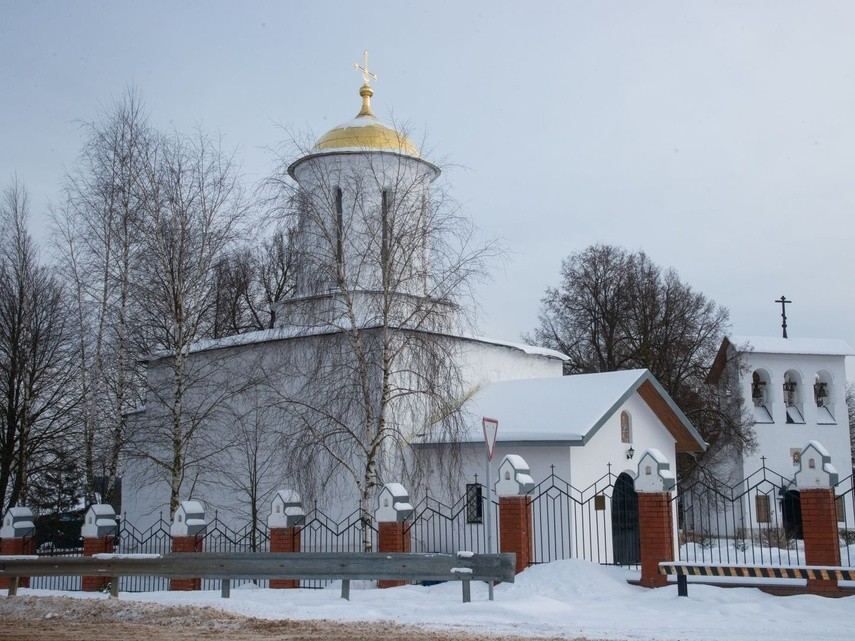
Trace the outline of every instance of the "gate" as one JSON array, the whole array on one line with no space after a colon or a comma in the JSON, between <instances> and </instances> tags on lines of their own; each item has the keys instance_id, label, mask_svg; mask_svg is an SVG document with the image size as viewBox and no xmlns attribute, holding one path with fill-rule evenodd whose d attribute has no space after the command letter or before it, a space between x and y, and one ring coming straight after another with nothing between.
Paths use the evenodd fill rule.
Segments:
<instances>
[{"instance_id":1,"label":"gate","mask_svg":"<svg viewBox=\"0 0 855 641\"><path fill-rule=\"evenodd\" d=\"M570 558L583 559L602 564L636 565L640 556L638 533L637 500L632 479L626 473L617 477L612 473L609 464L607 473L587 488L578 490L556 475L553 465L550 476L531 491L534 526L534 563L543 563Z\"/></svg>"},{"instance_id":2,"label":"gate","mask_svg":"<svg viewBox=\"0 0 855 641\"><path fill-rule=\"evenodd\" d=\"M612 538L614 554L614 563L618 565L636 565L640 563L640 541L638 507L638 497L634 487L634 480L626 473L621 473L614 484L611 505L612 531Z\"/></svg>"}]
</instances>

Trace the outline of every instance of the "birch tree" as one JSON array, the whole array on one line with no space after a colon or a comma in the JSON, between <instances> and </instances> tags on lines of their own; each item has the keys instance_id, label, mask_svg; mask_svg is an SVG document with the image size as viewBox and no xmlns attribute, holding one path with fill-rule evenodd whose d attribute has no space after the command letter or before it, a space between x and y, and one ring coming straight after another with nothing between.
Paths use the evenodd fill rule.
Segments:
<instances>
[{"instance_id":1,"label":"birch tree","mask_svg":"<svg viewBox=\"0 0 855 641\"><path fill-rule=\"evenodd\" d=\"M112 502L115 498L121 456L125 441L126 413L141 403L144 377L136 356L149 350L149 346L141 342L136 321L138 309L132 288L136 277L135 255L137 251L135 228L142 214L142 180L152 134L140 97L131 88L96 120L82 125L86 140L75 170L66 177L62 206L54 215L55 236L63 274L72 295L73 305L72 319L77 342L76 373L82 399L79 416L82 427L87 501L94 502L95 476L107 477L102 501Z\"/></svg>"},{"instance_id":2,"label":"birch tree","mask_svg":"<svg viewBox=\"0 0 855 641\"><path fill-rule=\"evenodd\" d=\"M192 138L176 134L161 137L148 148L142 194L142 212L133 229L138 239L135 258L141 272L137 282L142 330L146 343L158 350L155 358L160 360L168 373L167 380L153 380L149 372L147 410L144 424L137 428L134 441L134 454L148 459L165 476L170 488L170 512L176 509L189 473L188 464L201 465L207 455L193 449L202 436L203 426L212 418L227 391L212 389L211 372L188 367L188 359L194 344L210 332L216 280L216 265L236 243L249 211L234 158L223 151L218 141L199 132ZM189 388L205 401L190 406L186 402Z\"/></svg>"},{"instance_id":3,"label":"birch tree","mask_svg":"<svg viewBox=\"0 0 855 641\"><path fill-rule=\"evenodd\" d=\"M364 549L370 550L375 492L384 482L418 477L417 463L408 454L408 444L428 431L453 443L464 428L459 408L466 391L456 336L469 331L473 286L486 273L485 264L497 251L496 245L479 242L474 227L450 195L435 166L402 154L365 152L358 157L338 156L310 159L293 172L303 185L275 178L269 185L294 222L296 300L278 307L278 321L307 335L300 348L289 350L271 371L272 395L285 414L284 425L295 477L304 474L309 461L318 474L340 475L358 495ZM284 163L277 176L287 175Z\"/></svg>"}]
</instances>

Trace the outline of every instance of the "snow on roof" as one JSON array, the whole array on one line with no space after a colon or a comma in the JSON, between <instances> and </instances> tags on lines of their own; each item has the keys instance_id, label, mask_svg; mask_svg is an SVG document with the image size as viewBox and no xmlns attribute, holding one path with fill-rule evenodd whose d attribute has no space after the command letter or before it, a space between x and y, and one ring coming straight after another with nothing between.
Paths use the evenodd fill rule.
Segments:
<instances>
[{"instance_id":1,"label":"snow on roof","mask_svg":"<svg viewBox=\"0 0 855 641\"><path fill-rule=\"evenodd\" d=\"M736 335L727 337L728 341L740 352L752 351L756 353L773 354L824 355L831 356L851 356L855 354L852 349L845 341L837 339L791 338L755 336L740 336Z\"/></svg>"},{"instance_id":2,"label":"snow on roof","mask_svg":"<svg viewBox=\"0 0 855 641\"><path fill-rule=\"evenodd\" d=\"M678 452L691 452L704 450L708 446L694 427L648 370L637 369L613 372L504 381L487 385L475 393L464 405L468 431L459 437L460 442L478 443L483 440L481 417L489 416L499 421L497 441L503 443L528 442L584 445L630 396L637 392L675 439ZM447 438L426 436L418 442L426 444L447 442Z\"/></svg>"},{"instance_id":3,"label":"snow on roof","mask_svg":"<svg viewBox=\"0 0 855 641\"><path fill-rule=\"evenodd\" d=\"M504 381L486 385L468 402L465 409L472 417L472 427L467 435L460 440L474 442L482 440L480 416L489 416L499 420L498 442L527 441L547 441L582 442L606 420L620 403L635 390L636 384L647 374L647 370L638 369L614 372Z\"/></svg>"},{"instance_id":4,"label":"snow on roof","mask_svg":"<svg viewBox=\"0 0 855 641\"><path fill-rule=\"evenodd\" d=\"M191 347L188 353L195 353L213 350L266 343L282 340L336 333L344 330L330 325L321 325L314 327L282 327L239 334L217 339L207 339L196 342ZM551 349L484 337L465 335L453 335L460 339L490 344L518 350L530 355L541 356L566 361L570 358L562 353ZM169 357L169 353L160 351L144 357L143 362L149 362ZM362 329L373 329L369 326Z\"/></svg>"},{"instance_id":5,"label":"snow on roof","mask_svg":"<svg viewBox=\"0 0 855 641\"><path fill-rule=\"evenodd\" d=\"M460 338L506 347L522 351L527 354L536 355L559 359L563 361L569 361L569 356L555 350L547 348L529 345L524 343L518 343L500 340L486 337L468 336L460 336Z\"/></svg>"}]
</instances>

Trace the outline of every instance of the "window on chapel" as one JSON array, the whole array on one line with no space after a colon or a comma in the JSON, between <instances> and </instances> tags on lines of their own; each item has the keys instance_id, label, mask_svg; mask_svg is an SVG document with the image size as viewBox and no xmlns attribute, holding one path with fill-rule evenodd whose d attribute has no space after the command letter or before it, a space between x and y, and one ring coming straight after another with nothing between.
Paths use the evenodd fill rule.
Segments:
<instances>
[{"instance_id":1,"label":"window on chapel","mask_svg":"<svg viewBox=\"0 0 855 641\"><path fill-rule=\"evenodd\" d=\"M629 413L625 411L622 411L620 416L621 430L621 443L632 443L632 434L631 417Z\"/></svg>"}]
</instances>

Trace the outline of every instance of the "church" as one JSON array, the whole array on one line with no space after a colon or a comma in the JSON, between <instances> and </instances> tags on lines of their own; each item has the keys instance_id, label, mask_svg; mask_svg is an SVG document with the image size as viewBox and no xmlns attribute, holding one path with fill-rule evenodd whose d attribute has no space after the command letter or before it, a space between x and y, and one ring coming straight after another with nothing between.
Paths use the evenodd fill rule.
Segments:
<instances>
[{"instance_id":1,"label":"church","mask_svg":"<svg viewBox=\"0 0 855 641\"><path fill-rule=\"evenodd\" d=\"M376 490L389 480L413 484L413 493L441 485L462 490L473 450L472 426L478 413L497 413L499 421L524 422L522 408L545 404L539 411L568 419L564 425L552 419L552 437L522 439L585 447L591 454L572 459L561 449L535 456L539 473L551 457L581 484L611 461L623 469L633 457L626 453L656 446L673 462L677 451L700 451L706 444L648 372L604 374L593 377L562 377L564 354L535 346L481 337L471 330L469 289L484 267L468 220L446 204L439 171L405 134L381 122L373 113L371 75L365 63L359 95L362 104L353 119L325 133L287 168L293 189L296 292L275 304L276 328L196 343L185 358L181 426L167 427L175 383L175 357L162 353L147 358L148 393L145 406L131 416L130 429L148 451L126 460L122 507L131 522L143 524L168 511L170 495L198 499L236 521L269 508L269 498L283 486L298 490L305 498L348 511L358 502L368 511ZM604 390L600 405L576 418L565 399L589 396L592 390ZM486 399L516 399L515 417ZM181 459L180 469L166 469L175 451ZM518 441L501 438L500 449Z\"/></svg>"},{"instance_id":2,"label":"church","mask_svg":"<svg viewBox=\"0 0 855 641\"><path fill-rule=\"evenodd\" d=\"M177 382L174 356L156 353L147 358L148 393L145 406L128 418L132 440L146 448L125 462L122 503L128 520L140 528L169 512L170 499L198 499L232 523L263 519L276 492L287 487L335 516L350 513L357 506L368 519L383 483L403 482L413 496L466 496L483 463L482 417L498 420L497 456L520 455L526 460L534 484L555 473L577 488L593 488L605 473L631 487L639 457L649 448L675 473L677 453L702 453L708 445L648 370L563 376L564 354L546 348L478 336L471 326L471 286L485 266L468 220L447 204L439 167L427 160L408 136L376 118L371 102L374 92L365 62L357 116L325 133L291 162L281 182L291 185L296 282L294 294L275 303L276 328L196 343L186 356L181 380ZM724 473L736 478L765 455L792 467L793 453L815 437L848 457L840 465L850 466L844 395L846 345L753 340L753 351L726 340L713 368L713 383L736 383L723 374L742 357L752 371L751 383L737 383L752 402L760 449ZM182 388L180 425L169 420L176 384ZM782 428L767 437L765 424Z\"/></svg>"}]
</instances>

